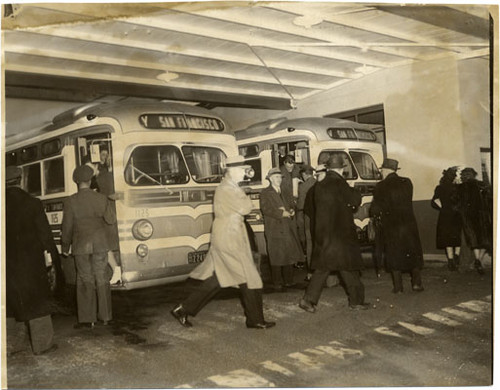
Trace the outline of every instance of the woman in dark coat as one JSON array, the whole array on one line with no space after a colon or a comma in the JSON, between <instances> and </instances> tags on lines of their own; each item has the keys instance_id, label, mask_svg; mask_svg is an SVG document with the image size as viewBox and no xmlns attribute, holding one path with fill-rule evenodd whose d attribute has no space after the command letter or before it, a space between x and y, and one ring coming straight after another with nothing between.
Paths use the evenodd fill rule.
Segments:
<instances>
[{"instance_id":1,"label":"woman in dark coat","mask_svg":"<svg viewBox=\"0 0 500 390\"><path fill-rule=\"evenodd\" d=\"M274 168L269 171L267 177L271 184L266 188L262 190L260 197L260 206L264 219L264 226L272 277L275 290L283 292L286 287L294 286L293 277L293 264L303 261L303 253L300 243L296 227L292 220L294 213L292 206L286 202L281 193L280 185L282 178L282 174L278 168Z\"/></svg>"},{"instance_id":2,"label":"woman in dark coat","mask_svg":"<svg viewBox=\"0 0 500 390\"><path fill-rule=\"evenodd\" d=\"M392 273L394 287L392 292L397 293L403 292L402 277L402 272L410 272L412 276L412 287L414 291L423 291L420 270L423 266L423 257L420 238L412 204L413 186L410 179L398 176L396 172L398 168L398 161L391 159L385 159L382 168L383 180L376 185L370 210L372 216L380 218L386 264L387 269Z\"/></svg>"},{"instance_id":3,"label":"woman in dark coat","mask_svg":"<svg viewBox=\"0 0 500 390\"><path fill-rule=\"evenodd\" d=\"M458 191L458 186L454 183L457 167L452 167L443 171L443 175L438 186L435 188L434 195L431 201L431 206L439 211L436 234L436 246L440 249L445 249L448 262L448 268L453 271L458 269L461 240L462 220L458 208L459 204Z\"/></svg>"},{"instance_id":4,"label":"woman in dark coat","mask_svg":"<svg viewBox=\"0 0 500 390\"><path fill-rule=\"evenodd\" d=\"M460 184L458 189L459 195L459 208L462 219L463 232L468 246L473 249L475 260L474 265L479 275L484 273L481 260L484 255L486 250L491 248L492 238L492 227L491 220L492 216L490 195L491 191L476 180L477 172L472 168L465 168L457 172L457 180Z\"/></svg>"}]
</instances>

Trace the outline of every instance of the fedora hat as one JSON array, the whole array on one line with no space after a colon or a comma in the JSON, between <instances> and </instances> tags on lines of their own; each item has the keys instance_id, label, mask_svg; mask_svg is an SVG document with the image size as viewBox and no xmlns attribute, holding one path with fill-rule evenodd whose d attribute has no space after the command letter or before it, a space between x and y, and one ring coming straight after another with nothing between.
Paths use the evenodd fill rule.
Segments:
<instances>
[{"instance_id":1,"label":"fedora hat","mask_svg":"<svg viewBox=\"0 0 500 390\"><path fill-rule=\"evenodd\" d=\"M326 172L326 168L325 164L319 164L315 169L316 173L325 172Z\"/></svg>"},{"instance_id":2,"label":"fedora hat","mask_svg":"<svg viewBox=\"0 0 500 390\"><path fill-rule=\"evenodd\" d=\"M284 157L283 162L290 162L295 163L295 154L292 152L290 152Z\"/></svg>"},{"instance_id":3,"label":"fedora hat","mask_svg":"<svg viewBox=\"0 0 500 390\"><path fill-rule=\"evenodd\" d=\"M5 174L6 182L9 182L17 179L21 177L22 175L22 170L20 167L14 166L7 166L6 169Z\"/></svg>"},{"instance_id":4,"label":"fedora hat","mask_svg":"<svg viewBox=\"0 0 500 390\"><path fill-rule=\"evenodd\" d=\"M385 158L381 167L381 169L389 169L395 171L401 168L398 167L399 162L397 160L393 159Z\"/></svg>"},{"instance_id":5,"label":"fedora hat","mask_svg":"<svg viewBox=\"0 0 500 390\"><path fill-rule=\"evenodd\" d=\"M266 179L268 179L272 176L274 175L278 175L283 176L282 172L281 172L280 168L271 168L267 174Z\"/></svg>"},{"instance_id":6,"label":"fedora hat","mask_svg":"<svg viewBox=\"0 0 500 390\"><path fill-rule=\"evenodd\" d=\"M236 156L228 156L224 162L224 166L227 168L238 167L243 168L247 168L251 167L245 160L243 156L239 155L234 155Z\"/></svg>"},{"instance_id":7,"label":"fedora hat","mask_svg":"<svg viewBox=\"0 0 500 390\"><path fill-rule=\"evenodd\" d=\"M72 178L75 183L87 182L91 180L94 175L94 170L90 167L87 165L82 165L78 167L73 171L73 173Z\"/></svg>"},{"instance_id":8,"label":"fedora hat","mask_svg":"<svg viewBox=\"0 0 500 390\"><path fill-rule=\"evenodd\" d=\"M331 169L344 168L346 165L341 155L337 154L332 154L326 163L326 167L327 169Z\"/></svg>"}]
</instances>

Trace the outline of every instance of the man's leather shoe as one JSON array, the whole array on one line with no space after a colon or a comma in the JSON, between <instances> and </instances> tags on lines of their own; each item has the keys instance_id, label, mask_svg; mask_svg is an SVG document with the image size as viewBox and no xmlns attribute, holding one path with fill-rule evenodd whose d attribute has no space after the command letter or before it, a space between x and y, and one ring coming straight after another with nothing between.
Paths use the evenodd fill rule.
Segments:
<instances>
[{"instance_id":1,"label":"man's leather shoe","mask_svg":"<svg viewBox=\"0 0 500 390\"><path fill-rule=\"evenodd\" d=\"M403 293L403 289L399 289L393 288L392 291L392 293L397 294L401 294Z\"/></svg>"},{"instance_id":2,"label":"man's leather shoe","mask_svg":"<svg viewBox=\"0 0 500 390\"><path fill-rule=\"evenodd\" d=\"M54 351L58 349L58 345L56 344L52 344L52 346L47 349L40 352L39 352L33 354L37 356L49 353Z\"/></svg>"},{"instance_id":3,"label":"man's leather shoe","mask_svg":"<svg viewBox=\"0 0 500 390\"><path fill-rule=\"evenodd\" d=\"M424 291L424 289L422 285L414 285L412 288L413 291L420 292Z\"/></svg>"},{"instance_id":4,"label":"man's leather shoe","mask_svg":"<svg viewBox=\"0 0 500 390\"><path fill-rule=\"evenodd\" d=\"M368 303L362 303L364 304L353 305L349 305L349 308L354 311L364 310L368 310L370 306L370 304Z\"/></svg>"},{"instance_id":5,"label":"man's leather shoe","mask_svg":"<svg viewBox=\"0 0 500 390\"><path fill-rule=\"evenodd\" d=\"M276 324L277 323L273 322L264 321L263 323L259 323L255 324L246 323L246 327L248 328L259 329L265 329L270 328L275 326Z\"/></svg>"},{"instance_id":6,"label":"man's leather shoe","mask_svg":"<svg viewBox=\"0 0 500 390\"><path fill-rule=\"evenodd\" d=\"M185 311L182 305L183 304L179 304L173 308L170 312L175 319L183 326L188 328L193 326L191 322L188 319L188 315Z\"/></svg>"},{"instance_id":7,"label":"man's leather shoe","mask_svg":"<svg viewBox=\"0 0 500 390\"><path fill-rule=\"evenodd\" d=\"M308 301L304 299L301 299L299 303L299 307L304 310L310 313L315 313L316 311L316 309L314 305Z\"/></svg>"}]
</instances>

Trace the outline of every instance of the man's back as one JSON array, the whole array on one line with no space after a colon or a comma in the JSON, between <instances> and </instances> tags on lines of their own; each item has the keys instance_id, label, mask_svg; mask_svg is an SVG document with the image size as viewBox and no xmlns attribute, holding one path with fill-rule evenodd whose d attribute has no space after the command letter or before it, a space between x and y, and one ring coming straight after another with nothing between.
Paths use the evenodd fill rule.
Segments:
<instances>
[{"instance_id":1,"label":"man's back","mask_svg":"<svg viewBox=\"0 0 500 390\"><path fill-rule=\"evenodd\" d=\"M70 244L72 244L72 254L86 254L104 252L109 251L109 245L107 241L105 229L106 225L114 223L116 219L106 197L88 188L80 190L65 201L62 231L62 236L63 252L68 253Z\"/></svg>"}]
</instances>

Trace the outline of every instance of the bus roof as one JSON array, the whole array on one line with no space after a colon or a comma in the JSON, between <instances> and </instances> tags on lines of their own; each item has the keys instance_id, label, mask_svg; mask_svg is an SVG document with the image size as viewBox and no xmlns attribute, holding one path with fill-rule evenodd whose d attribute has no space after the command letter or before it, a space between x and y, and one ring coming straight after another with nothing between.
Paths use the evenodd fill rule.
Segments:
<instances>
[{"instance_id":1,"label":"bus roof","mask_svg":"<svg viewBox=\"0 0 500 390\"><path fill-rule=\"evenodd\" d=\"M57 115L53 118L52 123L40 129L40 134L60 129L84 117L110 117L115 119L119 117L122 122L139 123L141 114L180 114L191 115L210 118L215 118L223 122L224 128L220 133L233 133L227 127L226 123L219 116L204 108L186 104L167 102L151 102L129 100L109 103L92 103L74 108Z\"/></svg>"},{"instance_id":2,"label":"bus roof","mask_svg":"<svg viewBox=\"0 0 500 390\"><path fill-rule=\"evenodd\" d=\"M373 130L376 126L368 124L363 124L343 119L319 117L307 117L294 119L280 118L257 123L235 133L237 140L249 139L263 135L277 133L285 129L292 134L294 130L307 130L313 132L316 136L318 140L332 140L325 130L332 128L350 128L364 130Z\"/></svg>"}]
</instances>

